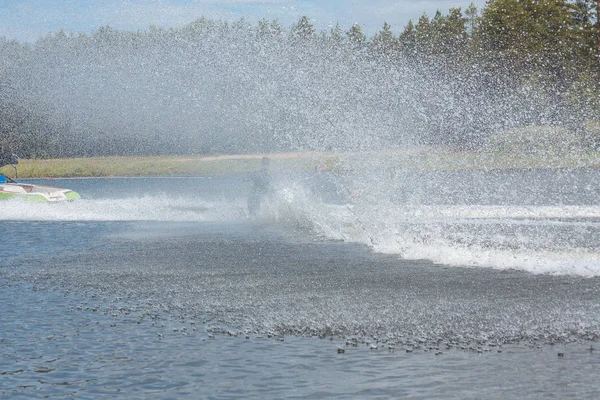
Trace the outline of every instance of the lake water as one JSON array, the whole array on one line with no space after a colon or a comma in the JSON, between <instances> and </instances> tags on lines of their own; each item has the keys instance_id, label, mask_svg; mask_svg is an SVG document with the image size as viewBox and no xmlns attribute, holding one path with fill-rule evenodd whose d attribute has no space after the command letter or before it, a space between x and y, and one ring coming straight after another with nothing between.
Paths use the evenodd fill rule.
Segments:
<instances>
[{"instance_id":1,"label":"lake water","mask_svg":"<svg viewBox=\"0 0 600 400\"><path fill-rule=\"evenodd\" d=\"M368 208L336 188L337 181L326 175L281 177L256 218L248 218L245 208L251 182L244 176L217 176L197 178L84 179L40 182L79 191L83 199L69 204L28 204L16 200L1 203L0 233L5 251L0 262L0 397L251 398L513 398L597 398L600 394L599 368L600 300L598 173L592 170L556 171L462 172L460 181L449 175L428 176L418 189L421 201L415 202L416 190L405 189L392 203L380 202Z\"/></svg>"}]
</instances>

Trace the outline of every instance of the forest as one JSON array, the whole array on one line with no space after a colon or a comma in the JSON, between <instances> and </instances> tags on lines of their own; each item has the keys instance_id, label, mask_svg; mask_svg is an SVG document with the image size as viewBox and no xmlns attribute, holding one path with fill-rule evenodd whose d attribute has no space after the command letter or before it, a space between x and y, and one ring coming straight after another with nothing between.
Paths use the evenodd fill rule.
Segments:
<instances>
[{"instance_id":1,"label":"forest","mask_svg":"<svg viewBox=\"0 0 600 400\"><path fill-rule=\"evenodd\" d=\"M104 26L89 34L59 31L28 44L0 37L0 149L27 158L55 158L114 155L181 155L236 154L294 150L349 151L411 146L433 146L470 151L485 149L498 134L523 127L548 126L558 128L568 145L592 151L600 149L600 2L585 0L489 0L484 8L454 8L429 16L424 14L397 31L384 22L380 31L368 38L359 24L318 31L309 17L303 17L287 28L275 20L262 20L255 24L242 20L232 22L200 18L182 27L168 29L151 26L143 31L123 31Z\"/></svg>"}]
</instances>

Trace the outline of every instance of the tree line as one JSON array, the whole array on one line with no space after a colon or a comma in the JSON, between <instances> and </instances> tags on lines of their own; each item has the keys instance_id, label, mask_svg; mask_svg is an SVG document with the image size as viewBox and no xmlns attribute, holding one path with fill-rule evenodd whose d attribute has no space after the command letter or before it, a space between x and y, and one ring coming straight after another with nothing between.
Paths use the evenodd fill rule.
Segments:
<instances>
[{"instance_id":1,"label":"tree line","mask_svg":"<svg viewBox=\"0 0 600 400\"><path fill-rule=\"evenodd\" d=\"M597 148L598 133L587 128L600 118L600 2L589 0L490 0L482 10L472 5L466 9L455 8L411 21L397 34L387 22L377 33L368 38L359 24L319 31L306 15L287 29L276 20L226 22L200 18L181 28L164 29L151 26L145 31L121 31L105 26L89 34L60 31L29 44L0 37L0 148L30 158L112 155L191 154L240 153L304 149L325 150L351 150L404 145L434 145L478 149L492 132L525 125L559 125L581 135L582 146Z\"/></svg>"}]
</instances>

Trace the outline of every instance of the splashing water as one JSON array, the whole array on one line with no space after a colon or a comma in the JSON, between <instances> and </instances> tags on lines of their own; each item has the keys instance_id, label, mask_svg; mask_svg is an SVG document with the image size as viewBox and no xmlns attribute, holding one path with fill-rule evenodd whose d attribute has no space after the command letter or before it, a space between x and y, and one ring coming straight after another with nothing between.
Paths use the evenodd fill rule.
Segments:
<instances>
[{"instance_id":1,"label":"splashing water","mask_svg":"<svg viewBox=\"0 0 600 400\"><path fill-rule=\"evenodd\" d=\"M40 40L31 47L0 40L0 47L8 61L2 67L11 94L1 98L10 105L25 104L29 112L47 116L46 124L57 127L43 154L54 153L58 156L120 154L200 154L270 152L281 150L347 151L351 152L420 145L459 144L467 148L479 147L500 130L531 124L560 126L579 118L533 83L515 84L504 68L497 68L492 81L484 60L411 59L400 54L379 54L368 47L330 37L300 40L285 36L283 28L269 34L242 21L233 25L201 19L180 29L122 32L103 27L90 36L59 33ZM565 134L558 138L565 146L570 136Z\"/></svg>"},{"instance_id":2,"label":"splashing water","mask_svg":"<svg viewBox=\"0 0 600 400\"><path fill-rule=\"evenodd\" d=\"M189 222L220 221L236 220L242 218L241 201L219 202L206 201L181 197L171 197L166 195L154 196L147 196L119 199L101 199L91 200L81 199L80 201L58 205L45 203L39 204L16 200L3 202L3 211L2 220L13 221L162 221Z\"/></svg>"},{"instance_id":3,"label":"splashing water","mask_svg":"<svg viewBox=\"0 0 600 400\"><path fill-rule=\"evenodd\" d=\"M413 62L398 55L392 63L348 42L315 41L291 42L280 34L262 38L257 30L242 22L231 26L200 20L181 29L168 31L154 30L134 34L101 29L90 37L48 37L26 51L6 42L6 51L24 55L17 64L7 64L6 70L11 86L29 102L29 108L46 110L65 132L60 155L103 154L206 154L312 150L340 155L338 173L332 178L341 202L326 202L295 178L281 186L260 217L306 227L328 238L366 243L376 251L395 253L406 259L428 259L444 264L523 269L527 271L600 276L598 209L594 197L598 176L574 171L545 173L525 179L518 173L506 176L488 173L475 183L471 173L423 173L419 160L411 171L385 152L432 148L503 151L513 140L523 147L513 149L525 158L535 155L544 162L557 150L570 152L577 141L560 128L577 119L531 83L514 87L496 87L476 61L467 70L429 62ZM10 203L2 219L199 221L238 218L244 201L214 203L169 196L151 196L135 198L84 201L57 207ZM502 136L497 133L534 124L540 125ZM485 165L474 164L472 168L485 171ZM443 172L444 167L434 166L430 169Z\"/></svg>"},{"instance_id":4,"label":"splashing water","mask_svg":"<svg viewBox=\"0 0 600 400\"><path fill-rule=\"evenodd\" d=\"M378 181L375 186L365 186L358 196L347 196L339 202L326 202L314 191L299 183L289 184L277 191L269 209L270 217L289 223L310 228L314 233L330 239L361 243L370 246L374 251L398 255L405 259L425 259L446 265L516 269L539 273L600 276L600 206L595 204L592 198L585 198L585 193L579 193L578 201L592 204L560 204L559 198L543 197L536 202L518 195L512 202L500 192L495 194L504 200L499 205L495 198L487 199L487 204L464 202L469 194L462 191L449 202L450 196L434 199L425 192L419 193L434 204L425 204L408 196L400 200L391 201L392 196L385 196L373 191L381 188ZM538 181L552 177L553 171L520 177L525 181L533 177ZM551 179L537 188L560 192L555 180ZM434 191L448 189L448 184L434 185ZM521 174L517 172L505 178L510 182ZM337 176L338 183L344 183L347 176ZM470 191L475 193L479 189L474 185ZM368 187L371 192L364 191Z\"/></svg>"},{"instance_id":5,"label":"splashing water","mask_svg":"<svg viewBox=\"0 0 600 400\"><path fill-rule=\"evenodd\" d=\"M419 174L402 183L403 189L391 179L386 186L380 182L360 183L355 173L351 181L346 173L304 174L284 174L275 178L273 194L267 197L256 218L249 218L246 208L246 197L239 197L238 188L242 181L238 177L228 187L236 193L209 194L217 187L205 180L190 180L177 185L202 187L202 191L190 196L168 193L129 195L126 191L117 198L82 199L73 203L51 204L35 204L17 200L4 201L1 219L7 221L143 221L246 223L293 229L328 240L339 240L367 245L377 252L396 254L405 259L426 259L445 265L518 269L536 273L565 274L587 276L600 276L600 206L595 203L595 187L582 185L578 181L593 182L597 173L593 171L562 171L563 178L558 178L555 171L517 171L495 176L496 189L488 188L489 176L466 171L440 175ZM525 192L531 181L537 182L536 192ZM506 194L508 184L515 192L511 195ZM419 176L426 185L418 186ZM580 189L574 190L568 184L575 184ZM521 180L522 188L512 183ZM149 183L149 193L156 183Z\"/></svg>"}]
</instances>

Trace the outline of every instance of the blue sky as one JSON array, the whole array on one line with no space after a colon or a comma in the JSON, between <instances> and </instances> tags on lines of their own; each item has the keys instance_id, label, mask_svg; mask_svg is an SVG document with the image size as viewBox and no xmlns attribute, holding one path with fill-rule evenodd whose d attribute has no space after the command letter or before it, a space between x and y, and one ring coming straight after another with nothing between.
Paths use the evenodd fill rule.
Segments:
<instances>
[{"instance_id":1,"label":"blue sky","mask_svg":"<svg viewBox=\"0 0 600 400\"><path fill-rule=\"evenodd\" d=\"M391 24L394 31L398 34L410 19L416 20L424 12L431 16L439 9L445 12L451 7L459 7L466 8L472 0L322 0L129 0L0 0L0 36L26 41L33 41L42 36L63 29L76 32L90 32L101 26L108 25L117 29L145 29L151 24L165 28L181 26L201 16L217 19L234 20L244 17L252 23L262 18L277 19L287 27L303 15L309 16L318 29L327 29L339 22L343 29L347 29L354 23L359 23L369 35L376 33L385 21ZM486 0L473 0L478 7L482 8Z\"/></svg>"}]
</instances>

